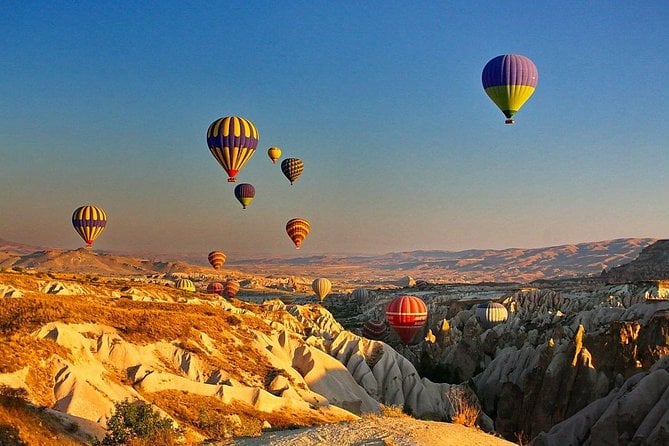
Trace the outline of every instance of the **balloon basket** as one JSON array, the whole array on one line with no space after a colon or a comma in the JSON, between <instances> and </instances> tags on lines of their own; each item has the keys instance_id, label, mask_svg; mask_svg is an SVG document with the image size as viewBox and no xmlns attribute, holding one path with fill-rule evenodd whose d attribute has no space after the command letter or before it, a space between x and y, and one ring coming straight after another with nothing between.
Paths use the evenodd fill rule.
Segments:
<instances>
[{"instance_id":1,"label":"balloon basket","mask_svg":"<svg viewBox=\"0 0 669 446\"><path fill-rule=\"evenodd\" d=\"M232 183L236 182L236 179L231 177L232 178L228 178L227 181Z\"/></svg>"},{"instance_id":2,"label":"balloon basket","mask_svg":"<svg viewBox=\"0 0 669 446\"><path fill-rule=\"evenodd\" d=\"M505 124L506 124L510 125L515 124L515 120L510 118L505 120Z\"/></svg>"}]
</instances>

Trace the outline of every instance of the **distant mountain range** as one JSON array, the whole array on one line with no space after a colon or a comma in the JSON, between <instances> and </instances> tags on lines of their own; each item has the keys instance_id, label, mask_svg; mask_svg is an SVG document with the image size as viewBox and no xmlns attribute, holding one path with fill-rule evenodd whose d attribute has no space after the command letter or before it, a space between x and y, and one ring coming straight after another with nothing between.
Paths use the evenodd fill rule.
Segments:
<instances>
[{"instance_id":1,"label":"distant mountain range","mask_svg":"<svg viewBox=\"0 0 669 446\"><path fill-rule=\"evenodd\" d=\"M615 267L633 261L645 247L655 242L653 238L629 238L613 240L528 249L514 248L499 250L475 250L457 251L427 250L361 256L329 255L294 258L278 258L229 259L224 267L256 275L289 275L313 277L321 276L350 283L390 282L408 276L433 282L449 283L456 282L529 282L533 280L585 276L598 276L605 269L611 272ZM46 271L130 275L164 274L176 272L198 274L213 272L208 266L196 265L180 260L148 260L136 257L94 252L83 248L71 251L39 248L0 239L0 268L19 267Z\"/></svg>"}]
</instances>

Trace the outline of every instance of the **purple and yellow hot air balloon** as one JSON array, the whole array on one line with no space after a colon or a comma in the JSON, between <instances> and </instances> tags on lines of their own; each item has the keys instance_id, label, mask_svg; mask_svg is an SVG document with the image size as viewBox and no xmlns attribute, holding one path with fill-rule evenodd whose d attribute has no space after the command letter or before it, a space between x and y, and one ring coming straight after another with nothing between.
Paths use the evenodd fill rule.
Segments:
<instances>
[{"instance_id":1,"label":"purple and yellow hot air balloon","mask_svg":"<svg viewBox=\"0 0 669 446\"><path fill-rule=\"evenodd\" d=\"M103 231L106 226L107 218L105 211L102 208L95 206L88 205L77 208L72 215L72 224L77 232L90 248L95 240Z\"/></svg>"},{"instance_id":2,"label":"purple and yellow hot air balloon","mask_svg":"<svg viewBox=\"0 0 669 446\"><path fill-rule=\"evenodd\" d=\"M237 199L242 205L245 210L247 207L253 199L255 195L255 190L254 186L248 183L242 183L237 185L234 190L234 194Z\"/></svg>"},{"instance_id":3,"label":"purple and yellow hot air balloon","mask_svg":"<svg viewBox=\"0 0 669 446\"><path fill-rule=\"evenodd\" d=\"M304 165L303 161L297 158L287 158L282 161L281 166L282 171L289 180L292 185L302 173L304 169Z\"/></svg>"},{"instance_id":4,"label":"purple and yellow hot air balloon","mask_svg":"<svg viewBox=\"0 0 669 446\"><path fill-rule=\"evenodd\" d=\"M254 124L245 118L233 116L229 116L218 119L209 126L207 133L207 144L212 154L227 173L229 177L227 182L236 182L235 177L239 171L253 155L257 146L259 138L258 132Z\"/></svg>"},{"instance_id":5,"label":"purple and yellow hot air balloon","mask_svg":"<svg viewBox=\"0 0 669 446\"><path fill-rule=\"evenodd\" d=\"M268 150L268 155L271 160L272 160L273 164L276 164L276 161L280 158L282 153L280 148L278 147L270 147Z\"/></svg>"},{"instance_id":6,"label":"purple and yellow hot air balloon","mask_svg":"<svg viewBox=\"0 0 669 446\"><path fill-rule=\"evenodd\" d=\"M513 116L533 94L538 82L538 71L534 63L527 57L515 54L499 55L489 61L485 66L482 73L482 83L486 93L504 114L506 117L505 124L514 124Z\"/></svg>"},{"instance_id":7,"label":"purple and yellow hot air balloon","mask_svg":"<svg viewBox=\"0 0 669 446\"><path fill-rule=\"evenodd\" d=\"M300 249L302 243L308 234L310 230L310 226L309 222L305 219L301 218L293 218L287 222L286 227L286 231L288 235L291 239L295 245L296 249Z\"/></svg>"}]
</instances>

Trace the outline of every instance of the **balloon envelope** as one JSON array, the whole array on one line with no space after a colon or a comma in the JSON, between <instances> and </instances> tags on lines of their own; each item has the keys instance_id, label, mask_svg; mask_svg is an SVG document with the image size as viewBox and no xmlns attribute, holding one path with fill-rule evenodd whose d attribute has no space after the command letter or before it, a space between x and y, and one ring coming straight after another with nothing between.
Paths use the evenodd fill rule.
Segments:
<instances>
[{"instance_id":1,"label":"balloon envelope","mask_svg":"<svg viewBox=\"0 0 669 446\"><path fill-rule=\"evenodd\" d=\"M236 198L242 205L244 210L248 206L255 196L255 187L248 183L241 183L235 187L234 192Z\"/></svg>"},{"instance_id":2,"label":"balloon envelope","mask_svg":"<svg viewBox=\"0 0 669 446\"><path fill-rule=\"evenodd\" d=\"M222 265L225 263L226 259L226 255L221 251L213 251L208 254L208 260L211 265L217 270L221 269Z\"/></svg>"},{"instance_id":3,"label":"balloon envelope","mask_svg":"<svg viewBox=\"0 0 669 446\"><path fill-rule=\"evenodd\" d=\"M312 283L312 288L314 292L319 298L320 301L322 302L326 296L330 293L331 289L331 282L326 278L316 278Z\"/></svg>"},{"instance_id":4,"label":"balloon envelope","mask_svg":"<svg viewBox=\"0 0 669 446\"><path fill-rule=\"evenodd\" d=\"M304 169L304 164L302 160L295 158L287 158L282 161L281 166L282 171L287 178L289 179L291 184L293 184L301 174Z\"/></svg>"},{"instance_id":5,"label":"balloon envelope","mask_svg":"<svg viewBox=\"0 0 669 446\"><path fill-rule=\"evenodd\" d=\"M253 155L257 146L259 138L258 132L254 124L245 118L233 116L229 116L218 119L209 126L207 133L207 144L212 154L227 173L229 177L227 182L236 182L235 178L237 174L249 160Z\"/></svg>"},{"instance_id":6,"label":"balloon envelope","mask_svg":"<svg viewBox=\"0 0 669 446\"><path fill-rule=\"evenodd\" d=\"M224 294L228 296L227 297L231 299L235 298L235 297L238 292L240 288L240 284L236 281L231 279L225 282L224 287Z\"/></svg>"},{"instance_id":7,"label":"balloon envelope","mask_svg":"<svg viewBox=\"0 0 669 446\"><path fill-rule=\"evenodd\" d=\"M378 340L382 339L385 335L387 331L387 327L384 321L366 320L362 327L362 334L365 338L374 340Z\"/></svg>"},{"instance_id":8,"label":"balloon envelope","mask_svg":"<svg viewBox=\"0 0 669 446\"><path fill-rule=\"evenodd\" d=\"M275 164L278 159L280 158L282 153L280 148L278 147L270 147L268 150L268 155L271 160Z\"/></svg>"},{"instance_id":9,"label":"balloon envelope","mask_svg":"<svg viewBox=\"0 0 669 446\"><path fill-rule=\"evenodd\" d=\"M508 311L502 304L495 302L487 302L478 305L475 312L476 318L482 328L489 329L496 325L503 323L508 319Z\"/></svg>"},{"instance_id":10,"label":"balloon envelope","mask_svg":"<svg viewBox=\"0 0 669 446\"><path fill-rule=\"evenodd\" d=\"M189 291L196 291L195 285L194 284L191 280L187 279L178 279L175 283L175 287L182 290Z\"/></svg>"},{"instance_id":11,"label":"balloon envelope","mask_svg":"<svg viewBox=\"0 0 669 446\"><path fill-rule=\"evenodd\" d=\"M287 222L286 227L286 231L288 235L296 246L296 249L300 249L302 243L308 234L310 230L310 226L309 222L305 219L301 218L293 218Z\"/></svg>"},{"instance_id":12,"label":"balloon envelope","mask_svg":"<svg viewBox=\"0 0 669 446\"><path fill-rule=\"evenodd\" d=\"M217 282L213 282L208 284L206 292L208 293L206 294L216 294L220 295L223 291L224 287L221 283Z\"/></svg>"},{"instance_id":13,"label":"balloon envelope","mask_svg":"<svg viewBox=\"0 0 669 446\"><path fill-rule=\"evenodd\" d=\"M504 114L507 118L506 124L514 124L513 116L533 94L538 82L538 71L534 63L527 57L515 54L499 55L491 60L485 65L482 74L482 83L486 93Z\"/></svg>"},{"instance_id":14,"label":"balloon envelope","mask_svg":"<svg viewBox=\"0 0 669 446\"><path fill-rule=\"evenodd\" d=\"M389 324L404 343L408 344L423 327L427 320L427 308L424 302L420 298L410 295L399 295L386 305L386 318Z\"/></svg>"},{"instance_id":15,"label":"balloon envelope","mask_svg":"<svg viewBox=\"0 0 669 446\"><path fill-rule=\"evenodd\" d=\"M103 231L106 226L107 220L107 216L105 212L102 208L95 206L88 205L77 208L72 215L72 223L76 231L86 243L88 247L92 246L94 241Z\"/></svg>"},{"instance_id":16,"label":"balloon envelope","mask_svg":"<svg viewBox=\"0 0 669 446\"><path fill-rule=\"evenodd\" d=\"M352 297L357 301L363 301L367 299L369 295L368 289L364 288L357 288L352 292Z\"/></svg>"}]
</instances>

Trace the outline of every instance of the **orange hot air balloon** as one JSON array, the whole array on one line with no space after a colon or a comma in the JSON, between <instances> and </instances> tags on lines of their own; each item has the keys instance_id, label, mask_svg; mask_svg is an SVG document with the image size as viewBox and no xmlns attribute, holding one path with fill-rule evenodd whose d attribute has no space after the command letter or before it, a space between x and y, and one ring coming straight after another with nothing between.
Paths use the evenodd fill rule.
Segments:
<instances>
[{"instance_id":1,"label":"orange hot air balloon","mask_svg":"<svg viewBox=\"0 0 669 446\"><path fill-rule=\"evenodd\" d=\"M221 251L213 251L208 254L208 260L211 265L217 270L220 270L223 264L225 263L226 259L226 255Z\"/></svg>"},{"instance_id":2,"label":"orange hot air balloon","mask_svg":"<svg viewBox=\"0 0 669 446\"><path fill-rule=\"evenodd\" d=\"M213 282L208 284L206 291L207 294L216 294L221 295L224 289L224 287L221 283L217 282Z\"/></svg>"},{"instance_id":3,"label":"orange hot air balloon","mask_svg":"<svg viewBox=\"0 0 669 446\"><path fill-rule=\"evenodd\" d=\"M302 243L308 234L310 230L310 226L309 222L305 219L301 218L293 218L287 222L286 227L286 231L288 235L296 246L296 249L300 249Z\"/></svg>"},{"instance_id":4,"label":"orange hot air balloon","mask_svg":"<svg viewBox=\"0 0 669 446\"><path fill-rule=\"evenodd\" d=\"M331 282L326 278L316 278L312 283L312 288L314 292L319 298L320 301L322 302L326 296L330 293L331 289Z\"/></svg>"},{"instance_id":5,"label":"orange hot air balloon","mask_svg":"<svg viewBox=\"0 0 669 446\"><path fill-rule=\"evenodd\" d=\"M223 292L227 297L231 299L235 298L236 295L240 288L240 283L234 280L230 279L225 282L224 286L224 290Z\"/></svg>"},{"instance_id":6,"label":"orange hot air balloon","mask_svg":"<svg viewBox=\"0 0 669 446\"><path fill-rule=\"evenodd\" d=\"M268 155L271 160L272 160L273 164L276 164L276 160L280 159L282 153L280 148L278 147L270 147L268 150Z\"/></svg>"},{"instance_id":7,"label":"orange hot air balloon","mask_svg":"<svg viewBox=\"0 0 669 446\"><path fill-rule=\"evenodd\" d=\"M427 320L427 306L420 298L410 295L399 295L393 300L386 305L386 318L389 324L405 344L409 344L415 336L424 326Z\"/></svg>"}]
</instances>

